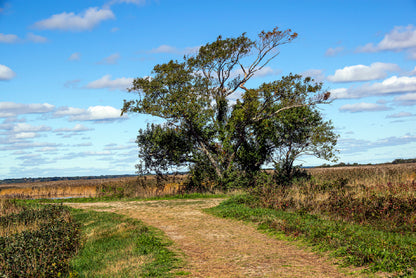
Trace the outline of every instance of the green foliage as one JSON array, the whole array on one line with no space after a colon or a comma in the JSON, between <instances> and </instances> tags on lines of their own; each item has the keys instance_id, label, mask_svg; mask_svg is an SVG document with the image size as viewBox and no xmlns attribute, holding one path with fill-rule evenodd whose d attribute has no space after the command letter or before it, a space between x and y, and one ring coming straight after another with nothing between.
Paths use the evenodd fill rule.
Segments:
<instances>
[{"instance_id":1,"label":"green foliage","mask_svg":"<svg viewBox=\"0 0 416 278\"><path fill-rule=\"evenodd\" d=\"M70 272L69 261L75 254L79 248L80 242L80 238L79 225L74 221L70 215L67 207L49 205L40 209L32 208L26 208L19 213L1 217L0 224L2 228L14 225L30 225L34 222L37 222L37 229L31 230L27 230L0 238L0 276L11 277L59 277Z\"/></svg>"},{"instance_id":2,"label":"green foliage","mask_svg":"<svg viewBox=\"0 0 416 278\"><path fill-rule=\"evenodd\" d=\"M254 196L244 195L227 200L218 206L207 210L217 216L238 219L257 223L260 228L276 234L283 234L290 237L304 240L323 251L330 251L334 256L341 257L346 265L363 266L374 272L379 271L392 273L404 277L414 277L416 273L416 236L412 233L404 235L400 233L379 230L369 226L365 226L339 221L326 219L306 213L270 209L255 207L258 201Z\"/></svg>"},{"instance_id":3,"label":"green foliage","mask_svg":"<svg viewBox=\"0 0 416 278\"><path fill-rule=\"evenodd\" d=\"M138 168L140 174L156 173L160 176L181 167L188 167L194 175L190 181L190 185L200 186L205 182L213 182L219 187L224 188L239 175L245 178L253 177L265 164L272 162L279 163L283 161L287 169L291 168L295 159L302 154L310 154L327 159L332 159L336 140L332 124L324 121L316 108L316 104L327 103L330 93L322 91L322 84L314 82L311 78L292 74L277 81L263 84L256 88L247 88L246 83L268 64L278 53L279 46L290 42L298 36L290 30L281 31L276 28L269 32L261 32L256 40L249 39L243 34L236 38L226 38L218 37L216 41L201 47L198 53L192 57L185 57L183 62L173 61L155 66L151 77L136 78L129 91L138 94L137 100L124 101L122 113L132 112L150 115L164 119L164 124L148 125L147 129L139 131L137 142L139 146L139 157L142 161ZM235 104L230 100L240 95Z\"/></svg>"},{"instance_id":4,"label":"green foliage","mask_svg":"<svg viewBox=\"0 0 416 278\"><path fill-rule=\"evenodd\" d=\"M174 275L170 272L181 266L181 262L177 255L168 248L172 244L160 233L153 229L146 226L140 221L113 213L88 211L82 210L73 210L74 217L78 222L82 223L82 232L84 240L83 246L77 255L71 261L71 267L77 272L79 277L169 277Z\"/></svg>"}]
</instances>

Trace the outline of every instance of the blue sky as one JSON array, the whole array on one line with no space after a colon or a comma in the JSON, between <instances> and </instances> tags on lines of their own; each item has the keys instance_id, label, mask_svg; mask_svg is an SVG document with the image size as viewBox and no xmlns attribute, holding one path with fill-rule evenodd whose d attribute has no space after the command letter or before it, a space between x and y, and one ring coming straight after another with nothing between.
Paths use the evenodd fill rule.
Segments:
<instances>
[{"instance_id":1,"label":"blue sky","mask_svg":"<svg viewBox=\"0 0 416 278\"><path fill-rule=\"evenodd\" d=\"M326 119L332 120L339 136L339 160L344 162L373 163L386 162L398 158L415 158L416 151L416 0L387 1L379 0L280 1L276 0L221 0L201 1L179 0L92 0L53 1L0 0L0 156L0 179L24 177L134 174L137 161L137 147L134 141L138 130L156 119L141 115L119 116L124 99L134 97L125 90L134 78L149 75L154 65L181 58L221 35L225 37L237 36L245 32L253 39L262 30L270 30L277 26L282 30L290 28L300 35L295 41L281 47L279 56L271 62L263 73L251 82L252 86L277 79L292 72L311 76L324 83L335 99L332 104L321 107ZM319 165L326 161L305 157L299 162L306 166Z\"/></svg>"}]
</instances>

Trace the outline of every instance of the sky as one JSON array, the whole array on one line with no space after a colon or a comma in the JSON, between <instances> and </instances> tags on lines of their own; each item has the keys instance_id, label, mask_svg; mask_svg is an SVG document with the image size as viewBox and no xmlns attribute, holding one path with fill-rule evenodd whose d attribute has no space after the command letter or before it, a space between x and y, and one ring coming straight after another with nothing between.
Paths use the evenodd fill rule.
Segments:
<instances>
[{"instance_id":1,"label":"sky","mask_svg":"<svg viewBox=\"0 0 416 278\"><path fill-rule=\"evenodd\" d=\"M149 76L155 65L181 59L185 55L192 55L199 47L215 40L218 36L235 37L245 33L253 40L262 29L268 31L276 27L282 30L290 29L299 34L297 39L279 49L280 54L249 84L253 87L278 79L290 73L313 77L332 93L333 103L320 107L325 119L331 120L338 135L339 163L383 163L399 158L415 158L416 152L416 0L295 0L216 0L206 1L184 0L53 0L0 0L0 179L32 177L107 175L114 174L134 174L138 150L135 140L139 129L159 120L146 115L130 114L119 117L124 99L133 99L135 95L126 91L134 78ZM327 163L312 157L302 157L298 163L308 167Z\"/></svg>"}]
</instances>

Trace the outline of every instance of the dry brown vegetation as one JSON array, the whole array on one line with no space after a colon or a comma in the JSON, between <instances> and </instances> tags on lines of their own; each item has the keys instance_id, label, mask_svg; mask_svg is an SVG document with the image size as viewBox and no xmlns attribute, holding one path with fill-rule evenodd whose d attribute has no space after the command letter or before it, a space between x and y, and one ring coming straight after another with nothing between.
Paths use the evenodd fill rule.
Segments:
<instances>
[{"instance_id":1,"label":"dry brown vegetation","mask_svg":"<svg viewBox=\"0 0 416 278\"><path fill-rule=\"evenodd\" d=\"M183 182L187 176L181 175L171 177L167 180L162 182L162 186L157 186L156 178L152 176L147 177L143 182L139 183L136 177L130 177L107 179L64 180L58 181L6 184L0 185L0 198L17 198L24 199L29 198L33 199L44 198L88 197L151 197L163 195L171 195L181 191Z\"/></svg>"}]
</instances>

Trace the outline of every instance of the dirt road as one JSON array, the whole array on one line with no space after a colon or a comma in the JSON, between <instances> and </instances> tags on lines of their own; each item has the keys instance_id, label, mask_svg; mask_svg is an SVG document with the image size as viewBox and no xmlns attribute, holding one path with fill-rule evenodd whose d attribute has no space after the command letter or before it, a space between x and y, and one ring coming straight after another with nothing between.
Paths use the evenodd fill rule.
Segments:
<instances>
[{"instance_id":1,"label":"dirt road","mask_svg":"<svg viewBox=\"0 0 416 278\"><path fill-rule=\"evenodd\" d=\"M341 273L338 267L326 258L304 250L289 243L272 238L258 231L253 226L237 221L218 218L202 212L202 209L218 205L223 200L219 199L200 199L196 200L171 200L118 202L67 204L73 207L101 211L110 211L136 218L165 232L175 243L175 247L181 250L186 256L187 264L184 270L191 273L188 277L305 277L351 277Z\"/></svg>"}]
</instances>

